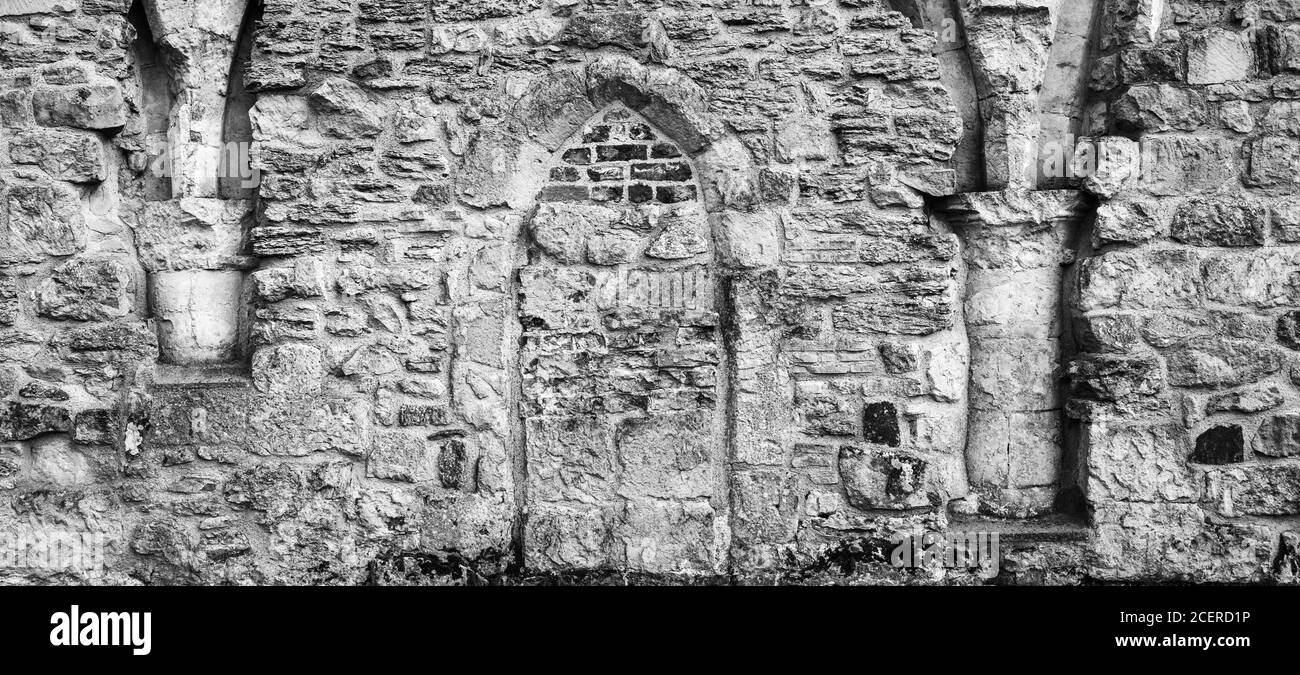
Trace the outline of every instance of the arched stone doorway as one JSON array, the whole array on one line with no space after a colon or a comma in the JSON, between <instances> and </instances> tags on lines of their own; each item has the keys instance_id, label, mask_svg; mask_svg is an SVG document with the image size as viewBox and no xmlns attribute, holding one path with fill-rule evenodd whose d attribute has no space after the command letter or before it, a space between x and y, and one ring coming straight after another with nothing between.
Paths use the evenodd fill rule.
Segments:
<instances>
[{"instance_id":1,"label":"arched stone doorway","mask_svg":"<svg viewBox=\"0 0 1300 675\"><path fill-rule=\"evenodd\" d=\"M528 263L520 272L522 410L529 500L527 557L541 567L610 567L653 572L718 572L725 563L726 502L722 478L727 459L725 350L719 318L722 302L719 260L694 163L671 137L617 101L589 118L551 159L537 207L527 221Z\"/></svg>"}]
</instances>

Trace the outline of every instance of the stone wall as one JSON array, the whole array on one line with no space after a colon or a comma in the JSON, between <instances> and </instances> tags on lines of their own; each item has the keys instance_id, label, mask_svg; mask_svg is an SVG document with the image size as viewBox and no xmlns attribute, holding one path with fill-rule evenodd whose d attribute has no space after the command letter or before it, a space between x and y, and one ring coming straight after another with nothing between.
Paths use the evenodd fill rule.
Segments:
<instances>
[{"instance_id":1,"label":"stone wall","mask_svg":"<svg viewBox=\"0 0 1300 675\"><path fill-rule=\"evenodd\" d=\"M973 571L893 569L890 536L922 530L1003 532L1002 583L1189 578L1207 581L1292 580L1300 512L1295 354L1300 347L1295 186L1300 150L1291 103L1300 12L1294 2L1105 2L892 0L136 0L19 0L0 7L0 524L19 535L102 532L104 570L0 569L12 583L256 583L805 582L978 583ZM1055 166L1044 147L1069 150Z\"/></svg>"},{"instance_id":2,"label":"stone wall","mask_svg":"<svg viewBox=\"0 0 1300 675\"><path fill-rule=\"evenodd\" d=\"M1071 415L1078 419L1087 456L1085 479L1097 538L1098 570L1105 577L1189 575L1202 580L1248 580L1287 570L1286 558L1298 510L1294 436L1297 365L1291 318L1298 303L1295 237L1288 230L1296 214L1298 144L1294 137L1297 64L1286 55L1300 37L1300 5L1270 0L1258 3L1107 4L1103 7L1101 41L1090 84L1096 104L1089 130L1112 159L1088 188L1101 198L1073 297L1082 355L1072 364Z\"/></svg>"}]
</instances>

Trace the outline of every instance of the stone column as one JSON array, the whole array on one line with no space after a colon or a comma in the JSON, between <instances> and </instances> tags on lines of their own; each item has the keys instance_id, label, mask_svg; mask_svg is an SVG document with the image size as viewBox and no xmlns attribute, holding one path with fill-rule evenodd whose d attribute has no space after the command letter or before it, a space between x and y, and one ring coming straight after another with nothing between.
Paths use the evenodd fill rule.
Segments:
<instances>
[{"instance_id":1,"label":"stone column","mask_svg":"<svg viewBox=\"0 0 1300 675\"><path fill-rule=\"evenodd\" d=\"M967 273L965 312L970 348L970 409L966 456L970 482L982 513L1003 517L1031 517L1052 511L1059 490L1062 452L1060 391L1062 266L1073 261L1072 239L1084 207L1081 194L1074 191L964 193L951 199L946 208L954 228L962 239Z\"/></svg>"}]
</instances>

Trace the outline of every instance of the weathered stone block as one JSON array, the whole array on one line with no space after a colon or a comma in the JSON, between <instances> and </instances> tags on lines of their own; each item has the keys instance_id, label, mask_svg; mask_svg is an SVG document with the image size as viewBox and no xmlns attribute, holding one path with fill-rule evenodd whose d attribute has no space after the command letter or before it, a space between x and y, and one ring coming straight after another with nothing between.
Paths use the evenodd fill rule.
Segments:
<instances>
[{"instance_id":1,"label":"weathered stone block","mask_svg":"<svg viewBox=\"0 0 1300 675\"><path fill-rule=\"evenodd\" d=\"M254 386L262 393L288 395L309 395L321 392L324 373L323 359L319 347L302 344L285 344L258 350L253 356L251 370Z\"/></svg>"},{"instance_id":2,"label":"weathered stone block","mask_svg":"<svg viewBox=\"0 0 1300 675\"><path fill-rule=\"evenodd\" d=\"M107 257L83 257L71 260L55 268L48 279L41 283L36 294L37 313L43 316L55 319L67 319L81 321L105 320L124 316L134 310L136 286L132 273L121 260Z\"/></svg>"},{"instance_id":3,"label":"weathered stone block","mask_svg":"<svg viewBox=\"0 0 1300 675\"><path fill-rule=\"evenodd\" d=\"M849 302L836 306L832 312L832 320L837 329L855 333L879 333L897 335L927 335L952 327L955 311L951 301L947 298L925 297L917 298L880 296Z\"/></svg>"},{"instance_id":4,"label":"weathered stone block","mask_svg":"<svg viewBox=\"0 0 1300 675\"><path fill-rule=\"evenodd\" d=\"M1024 270L969 270L967 278L967 296L965 300L965 316L968 333L974 338L1026 338L1043 339L1056 337L1060 334L1059 313L1061 282L1061 271L1058 266Z\"/></svg>"},{"instance_id":5,"label":"weathered stone block","mask_svg":"<svg viewBox=\"0 0 1300 675\"><path fill-rule=\"evenodd\" d=\"M1257 434L1253 440L1252 448L1255 452L1272 457L1287 457L1300 454L1300 413L1286 413L1265 418L1261 423Z\"/></svg>"},{"instance_id":6,"label":"weathered stone block","mask_svg":"<svg viewBox=\"0 0 1300 675\"><path fill-rule=\"evenodd\" d=\"M1260 136L1249 147L1249 167L1246 180L1249 185L1277 190L1290 190L1300 183L1300 141L1280 136Z\"/></svg>"},{"instance_id":7,"label":"weathered stone block","mask_svg":"<svg viewBox=\"0 0 1300 675\"><path fill-rule=\"evenodd\" d=\"M417 434L402 432L380 432L375 435L374 447L366 461L367 475L377 478L408 482L424 482L439 479L439 473L437 448L426 442Z\"/></svg>"},{"instance_id":8,"label":"weathered stone block","mask_svg":"<svg viewBox=\"0 0 1300 675\"><path fill-rule=\"evenodd\" d=\"M1211 84L1248 79L1253 71L1253 52L1248 35L1243 32L1237 32L1215 29L1202 34L1190 36L1187 43L1187 80L1189 84Z\"/></svg>"},{"instance_id":9,"label":"weathered stone block","mask_svg":"<svg viewBox=\"0 0 1300 675\"><path fill-rule=\"evenodd\" d=\"M706 499L676 500L634 498L628 500L623 521L614 533L626 552L626 564L629 569L654 573L721 573L726 557L717 533L717 513Z\"/></svg>"},{"instance_id":10,"label":"weathered stone block","mask_svg":"<svg viewBox=\"0 0 1300 675\"><path fill-rule=\"evenodd\" d=\"M1151 357L1135 357L1098 355L1075 359L1070 363L1068 371L1071 396L1107 402L1118 402L1134 398L1152 397L1163 389L1164 380L1159 363Z\"/></svg>"},{"instance_id":11,"label":"weathered stone block","mask_svg":"<svg viewBox=\"0 0 1300 675\"><path fill-rule=\"evenodd\" d=\"M1079 306L1081 310L1196 307L1198 303L1197 281L1200 275L1199 258L1196 253L1182 250L1155 250L1140 251L1115 251L1081 261L1079 283Z\"/></svg>"},{"instance_id":12,"label":"weathered stone block","mask_svg":"<svg viewBox=\"0 0 1300 675\"><path fill-rule=\"evenodd\" d=\"M1139 244L1159 236L1168 228L1155 205L1144 202L1112 202L1102 203L1097 210L1093 235L1095 244L1098 247L1113 243Z\"/></svg>"},{"instance_id":13,"label":"weathered stone block","mask_svg":"<svg viewBox=\"0 0 1300 675\"><path fill-rule=\"evenodd\" d=\"M73 255L85 247L87 233L79 196L72 188L60 183L38 183L34 184L12 184L3 190L8 219L0 219L0 223L7 223L7 232L0 232L15 253L38 253L60 256Z\"/></svg>"},{"instance_id":14,"label":"weathered stone block","mask_svg":"<svg viewBox=\"0 0 1300 675\"><path fill-rule=\"evenodd\" d=\"M1247 246L1263 244L1267 210L1263 206L1241 198L1196 198L1182 204L1175 213L1172 229L1172 237L1176 240L1193 245L1210 246Z\"/></svg>"},{"instance_id":15,"label":"weathered stone block","mask_svg":"<svg viewBox=\"0 0 1300 675\"><path fill-rule=\"evenodd\" d=\"M940 471L929 458L913 452L902 450L863 449L852 446L842 446L839 453L839 470L850 504L861 509L907 509L940 506L947 500Z\"/></svg>"},{"instance_id":16,"label":"weathered stone block","mask_svg":"<svg viewBox=\"0 0 1300 675\"><path fill-rule=\"evenodd\" d=\"M1246 388L1228 393L1212 395L1206 403L1206 413L1225 412L1239 412L1251 414L1274 408L1282 404L1286 398L1276 386L1270 385L1264 385Z\"/></svg>"},{"instance_id":17,"label":"weathered stone block","mask_svg":"<svg viewBox=\"0 0 1300 675\"><path fill-rule=\"evenodd\" d=\"M527 449L530 499L535 503L552 502L595 505L609 503L615 496L617 487L616 458L613 430L607 422L595 417L572 417L568 418L532 418L527 421Z\"/></svg>"},{"instance_id":18,"label":"weathered stone block","mask_svg":"<svg viewBox=\"0 0 1300 675\"><path fill-rule=\"evenodd\" d=\"M1179 89L1163 83L1154 85L1140 85L1131 87L1114 104L1113 113L1120 129L1152 133L1177 130L1192 131L1205 122L1208 116L1208 110L1203 97L1196 90Z\"/></svg>"},{"instance_id":19,"label":"weathered stone block","mask_svg":"<svg viewBox=\"0 0 1300 675\"><path fill-rule=\"evenodd\" d=\"M750 546L785 542L793 538L797 522L798 497L793 476L781 469L736 470L730 477L733 515L733 541L741 545Z\"/></svg>"},{"instance_id":20,"label":"weathered stone block","mask_svg":"<svg viewBox=\"0 0 1300 675\"><path fill-rule=\"evenodd\" d=\"M661 415L629 420L618 427L615 439L620 470L619 493L624 496L687 499L712 497L714 493L714 477L721 454L713 440L713 416L707 413L698 414Z\"/></svg>"},{"instance_id":21,"label":"weathered stone block","mask_svg":"<svg viewBox=\"0 0 1300 675\"><path fill-rule=\"evenodd\" d=\"M174 272L161 272L151 276L151 308L159 329L159 347L162 359L167 363L180 364L219 363L234 361L240 350L240 318L244 311L242 306L244 275L240 271L187 270Z\"/></svg>"},{"instance_id":22,"label":"weathered stone block","mask_svg":"<svg viewBox=\"0 0 1300 675\"><path fill-rule=\"evenodd\" d=\"M970 353L971 365L970 393L972 406L979 409L1014 411L1044 410L1060 408L1059 389L1056 384L1059 377L1058 339L989 339L985 338L973 345Z\"/></svg>"},{"instance_id":23,"label":"weathered stone block","mask_svg":"<svg viewBox=\"0 0 1300 675\"><path fill-rule=\"evenodd\" d=\"M1238 145L1233 141L1195 136L1144 136L1141 140L1141 185L1156 195L1180 194L1191 191L1216 189L1226 184L1232 184L1238 181Z\"/></svg>"},{"instance_id":24,"label":"weathered stone block","mask_svg":"<svg viewBox=\"0 0 1300 675\"><path fill-rule=\"evenodd\" d=\"M524 556L530 568L546 570L601 569L613 566L619 561L613 550L612 531L614 516L611 509L592 505L575 505L537 504L530 507L529 524L525 531Z\"/></svg>"},{"instance_id":25,"label":"weathered stone block","mask_svg":"<svg viewBox=\"0 0 1300 675\"><path fill-rule=\"evenodd\" d=\"M103 181L107 176L107 168L101 140L93 134L83 132L34 130L16 134L10 139L9 150L10 158L16 163L37 165L54 179L80 183Z\"/></svg>"},{"instance_id":26,"label":"weathered stone block","mask_svg":"<svg viewBox=\"0 0 1300 675\"><path fill-rule=\"evenodd\" d=\"M1283 460L1262 464L1250 464L1221 469L1211 469L1206 471L1207 487L1206 501L1213 504L1220 513L1227 516L1249 515L1266 516L1285 516L1300 513L1300 464L1290 460Z\"/></svg>"},{"instance_id":27,"label":"weathered stone block","mask_svg":"<svg viewBox=\"0 0 1300 675\"><path fill-rule=\"evenodd\" d=\"M638 12L583 12L571 18L559 39L582 47L593 48L609 45L630 49L636 48L645 44L643 35L646 24L646 17Z\"/></svg>"},{"instance_id":28,"label":"weathered stone block","mask_svg":"<svg viewBox=\"0 0 1300 675\"><path fill-rule=\"evenodd\" d=\"M72 419L67 409L62 407L12 401L0 403L0 440L4 441L25 440L52 433L67 432L72 431Z\"/></svg>"},{"instance_id":29,"label":"weathered stone block","mask_svg":"<svg viewBox=\"0 0 1300 675\"><path fill-rule=\"evenodd\" d=\"M1090 497L1097 500L1182 502L1196 500L1199 495L1199 486L1185 463L1187 456L1183 430L1172 424L1157 425L1123 424L1109 425L1104 429L1090 429L1086 438L1088 457L1087 490Z\"/></svg>"},{"instance_id":30,"label":"weathered stone block","mask_svg":"<svg viewBox=\"0 0 1300 675\"><path fill-rule=\"evenodd\" d=\"M1271 250L1252 253L1230 254L1206 260L1201 267L1206 299L1229 305L1265 308L1300 304L1300 253L1286 251Z\"/></svg>"},{"instance_id":31,"label":"weathered stone block","mask_svg":"<svg viewBox=\"0 0 1300 675\"><path fill-rule=\"evenodd\" d=\"M325 290L324 269L319 258L298 258L291 267L277 267L259 270L253 273L252 277L257 295L261 299L267 302L276 302L289 298L311 298L324 296Z\"/></svg>"},{"instance_id":32,"label":"weathered stone block","mask_svg":"<svg viewBox=\"0 0 1300 675\"><path fill-rule=\"evenodd\" d=\"M1283 365L1282 354L1276 349L1253 342L1226 338L1205 337L1190 339L1185 345L1166 352L1166 359L1170 384L1177 386L1198 386L1213 387L1234 386L1256 381L1264 376L1279 371Z\"/></svg>"},{"instance_id":33,"label":"weathered stone block","mask_svg":"<svg viewBox=\"0 0 1300 675\"><path fill-rule=\"evenodd\" d=\"M121 88L115 84L86 85L65 89L39 89L32 95L32 108L36 122L43 126L63 126L97 130L124 127L128 118L128 110Z\"/></svg>"}]
</instances>

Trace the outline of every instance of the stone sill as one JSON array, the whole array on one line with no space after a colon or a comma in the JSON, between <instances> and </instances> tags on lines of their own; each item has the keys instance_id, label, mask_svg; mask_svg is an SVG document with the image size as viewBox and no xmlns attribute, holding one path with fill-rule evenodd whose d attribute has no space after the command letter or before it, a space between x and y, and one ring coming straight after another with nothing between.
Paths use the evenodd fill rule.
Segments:
<instances>
[{"instance_id":1,"label":"stone sill","mask_svg":"<svg viewBox=\"0 0 1300 675\"><path fill-rule=\"evenodd\" d=\"M234 388L251 386L251 379L246 365L241 363L189 365L181 365L159 363L155 364L155 386L162 388L209 388L213 387Z\"/></svg>"},{"instance_id":2,"label":"stone sill","mask_svg":"<svg viewBox=\"0 0 1300 675\"><path fill-rule=\"evenodd\" d=\"M950 519L949 532L997 532L1001 543L1064 543L1085 541L1090 533L1086 522L1080 518L1062 514L1053 514L1045 516L1018 520L1014 519L1004 519L976 516L955 516Z\"/></svg>"}]
</instances>

